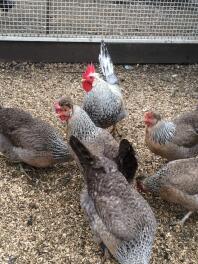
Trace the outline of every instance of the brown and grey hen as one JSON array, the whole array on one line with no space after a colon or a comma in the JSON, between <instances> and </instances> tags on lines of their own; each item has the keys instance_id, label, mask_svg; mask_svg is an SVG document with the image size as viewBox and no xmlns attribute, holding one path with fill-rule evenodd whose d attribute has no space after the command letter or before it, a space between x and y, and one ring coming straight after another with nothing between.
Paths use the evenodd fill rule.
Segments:
<instances>
[{"instance_id":1,"label":"brown and grey hen","mask_svg":"<svg viewBox=\"0 0 198 264\"><path fill-rule=\"evenodd\" d=\"M137 159L135 155L135 152L131 144L125 139L122 140L120 145L120 147L118 143L108 131L102 128L96 126L89 116L82 108L77 105L74 105L71 99L62 97L55 103L55 109L58 116L63 122L67 122L68 133L68 138L72 135L76 137L84 143L94 154L99 155L103 155L108 158L117 162L118 167L123 174L127 179L130 183L133 179L138 166Z\"/></svg>"},{"instance_id":2,"label":"brown and grey hen","mask_svg":"<svg viewBox=\"0 0 198 264\"><path fill-rule=\"evenodd\" d=\"M57 163L60 163L68 161L72 159L72 156L70 155L69 146L65 143L63 139L53 127L47 123L37 118L32 117L29 113L17 108L8 108L0 107L0 152L13 162L23 162L35 167L46 167L51 166Z\"/></svg>"},{"instance_id":3,"label":"brown and grey hen","mask_svg":"<svg viewBox=\"0 0 198 264\"><path fill-rule=\"evenodd\" d=\"M165 200L177 204L181 205L190 212L179 222L183 224L193 211L198 211L198 158L190 158L188 159L183 159L172 161L167 164L160 169L157 173L152 176L148 177L141 181L137 180L137 185L140 190L145 191L149 191L157 194L161 196Z\"/></svg>"},{"instance_id":4,"label":"brown and grey hen","mask_svg":"<svg viewBox=\"0 0 198 264\"><path fill-rule=\"evenodd\" d=\"M71 135L70 144L84 170L85 186L86 186L81 195L81 205L87 214L90 225L95 237L96 242L110 252L113 257L120 263L125 264L145 264L149 263L156 227L156 222L155 217L149 205L137 191L130 186L118 169L115 162L103 156L98 157L91 153L78 139Z\"/></svg>"},{"instance_id":5,"label":"brown and grey hen","mask_svg":"<svg viewBox=\"0 0 198 264\"><path fill-rule=\"evenodd\" d=\"M161 116L153 112L149 112L145 113L144 121L146 125L145 141L149 149L156 154L161 156L169 160L188 158L198 155L198 109L190 112L184 113L179 116L171 121L166 121L161 119Z\"/></svg>"}]
</instances>

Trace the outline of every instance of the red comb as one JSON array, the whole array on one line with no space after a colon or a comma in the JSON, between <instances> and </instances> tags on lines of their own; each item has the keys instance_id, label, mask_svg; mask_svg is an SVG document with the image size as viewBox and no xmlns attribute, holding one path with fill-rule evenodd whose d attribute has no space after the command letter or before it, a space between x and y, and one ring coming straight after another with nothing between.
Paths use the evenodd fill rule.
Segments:
<instances>
[{"instance_id":1,"label":"red comb","mask_svg":"<svg viewBox=\"0 0 198 264\"><path fill-rule=\"evenodd\" d=\"M144 114L144 118L153 118L153 112L145 112Z\"/></svg>"},{"instance_id":2,"label":"red comb","mask_svg":"<svg viewBox=\"0 0 198 264\"><path fill-rule=\"evenodd\" d=\"M89 75L91 73L95 73L95 68L93 64L91 63L92 64L88 64L86 70L83 74L83 77L85 77Z\"/></svg>"}]
</instances>

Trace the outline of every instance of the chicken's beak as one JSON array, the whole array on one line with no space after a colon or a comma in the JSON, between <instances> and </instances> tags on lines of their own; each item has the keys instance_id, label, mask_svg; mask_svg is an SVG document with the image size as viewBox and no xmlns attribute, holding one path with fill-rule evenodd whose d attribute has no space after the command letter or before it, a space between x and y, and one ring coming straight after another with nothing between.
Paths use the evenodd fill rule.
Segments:
<instances>
[{"instance_id":1,"label":"chicken's beak","mask_svg":"<svg viewBox=\"0 0 198 264\"><path fill-rule=\"evenodd\" d=\"M62 110L58 102L55 102L54 104L55 112L58 113Z\"/></svg>"},{"instance_id":2,"label":"chicken's beak","mask_svg":"<svg viewBox=\"0 0 198 264\"><path fill-rule=\"evenodd\" d=\"M142 193L140 192L146 193L147 192L145 188L144 187L144 186L142 182L138 180L136 180L135 184L135 188L138 192Z\"/></svg>"},{"instance_id":3,"label":"chicken's beak","mask_svg":"<svg viewBox=\"0 0 198 264\"><path fill-rule=\"evenodd\" d=\"M83 82L87 79L84 78L82 78L81 82Z\"/></svg>"}]
</instances>

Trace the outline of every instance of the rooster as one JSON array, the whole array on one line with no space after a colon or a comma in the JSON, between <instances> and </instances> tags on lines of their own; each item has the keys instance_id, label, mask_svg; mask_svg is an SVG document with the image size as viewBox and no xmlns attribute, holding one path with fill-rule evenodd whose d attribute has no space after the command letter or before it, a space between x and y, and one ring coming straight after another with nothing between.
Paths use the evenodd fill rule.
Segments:
<instances>
[{"instance_id":1,"label":"rooster","mask_svg":"<svg viewBox=\"0 0 198 264\"><path fill-rule=\"evenodd\" d=\"M149 191L159 195L165 200L177 204L179 204L185 208L189 211L183 218L183 219L178 222L183 225L187 218L191 215L193 211L198 211L198 158L191 158L187 159L174 160L170 162L164 166L155 174L149 177L140 177L136 179L138 189L145 192Z\"/></svg>"},{"instance_id":2,"label":"rooster","mask_svg":"<svg viewBox=\"0 0 198 264\"><path fill-rule=\"evenodd\" d=\"M139 193L134 188L129 185L113 161L103 156L95 156L94 153L87 149L78 139L71 135L70 144L84 170L85 187L81 194L81 206L88 217L89 222L96 241L103 248L106 257L108 252L121 264L127 264L131 263L138 264L148 264L151 255L152 247L156 229L156 219L149 205Z\"/></svg>"},{"instance_id":3,"label":"rooster","mask_svg":"<svg viewBox=\"0 0 198 264\"><path fill-rule=\"evenodd\" d=\"M90 118L88 114L78 105L74 105L71 99L62 97L55 103L55 110L58 116L62 122L67 122L68 128L68 138L72 135L76 137L84 143L97 155L103 155L108 158L112 160L116 161L117 165L119 169L127 179L130 183L133 179L137 169L138 165L134 150L131 144L125 139L121 140L120 146L117 142L108 131L102 128L96 126L94 122Z\"/></svg>"},{"instance_id":4,"label":"rooster","mask_svg":"<svg viewBox=\"0 0 198 264\"><path fill-rule=\"evenodd\" d=\"M98 127L107 128L113 125L113 134L116 130L116 123L120 121L126 117L127 113L125 109L122 94L119 86L118 79L114 72L113 64L111 58L104 41L102 41L101 44L99 58L100 66L105 79L104 81L97 72L96 74L95 68L93 64L89 64L85 72L83 73L82 86L86 93L84 99L83 108L88 114L93 121Z\"/></svg>"},{"instance_id":5,"label":"rooster","mask_svg":"<svg viewBox=\"0 0 198 264\"><path fill-rule=\"evenodd\" d=\"M33 118L29 113L17 108L8 108L0 107L0 152L9 159L13 162L23 162L32 166L37 167L46 167L51 166L57 163L65 162L71 160L72 158L70 154L69 147L64 141L54 128L47 123L37 118Z\"/></svg>"},{"instance_id":6,"label":"rooster","mask_svg":"<svg viewBox=\"0 0 198 264\"><path fill-rule=\"evenodd\" d=\"M198 155L198 108L196 110L183 114L176 118L171 121L162 120L160 115L153 112L149 112L145 113L144 120L146 127L145 140L147 145L150 150L156 154L161 156L169 160L188 158Z\"/></svg>"}]
</instances>

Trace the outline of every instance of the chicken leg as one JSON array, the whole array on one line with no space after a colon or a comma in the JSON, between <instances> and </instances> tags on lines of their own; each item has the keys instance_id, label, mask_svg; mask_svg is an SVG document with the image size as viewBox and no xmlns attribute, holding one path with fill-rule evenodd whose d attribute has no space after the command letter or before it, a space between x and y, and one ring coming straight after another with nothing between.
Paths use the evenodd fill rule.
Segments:
<instances>
[{"instance_id":1,"label":"chicken leg","mask_svg":"<svg viewBox=\"0 0 198 264\"><path fill-rule=\"evenodd\" d=\"M183 226L185 222L193 212L191 211L189 211L178 223L182 226Z\"/></svg>"}]
</instances>

